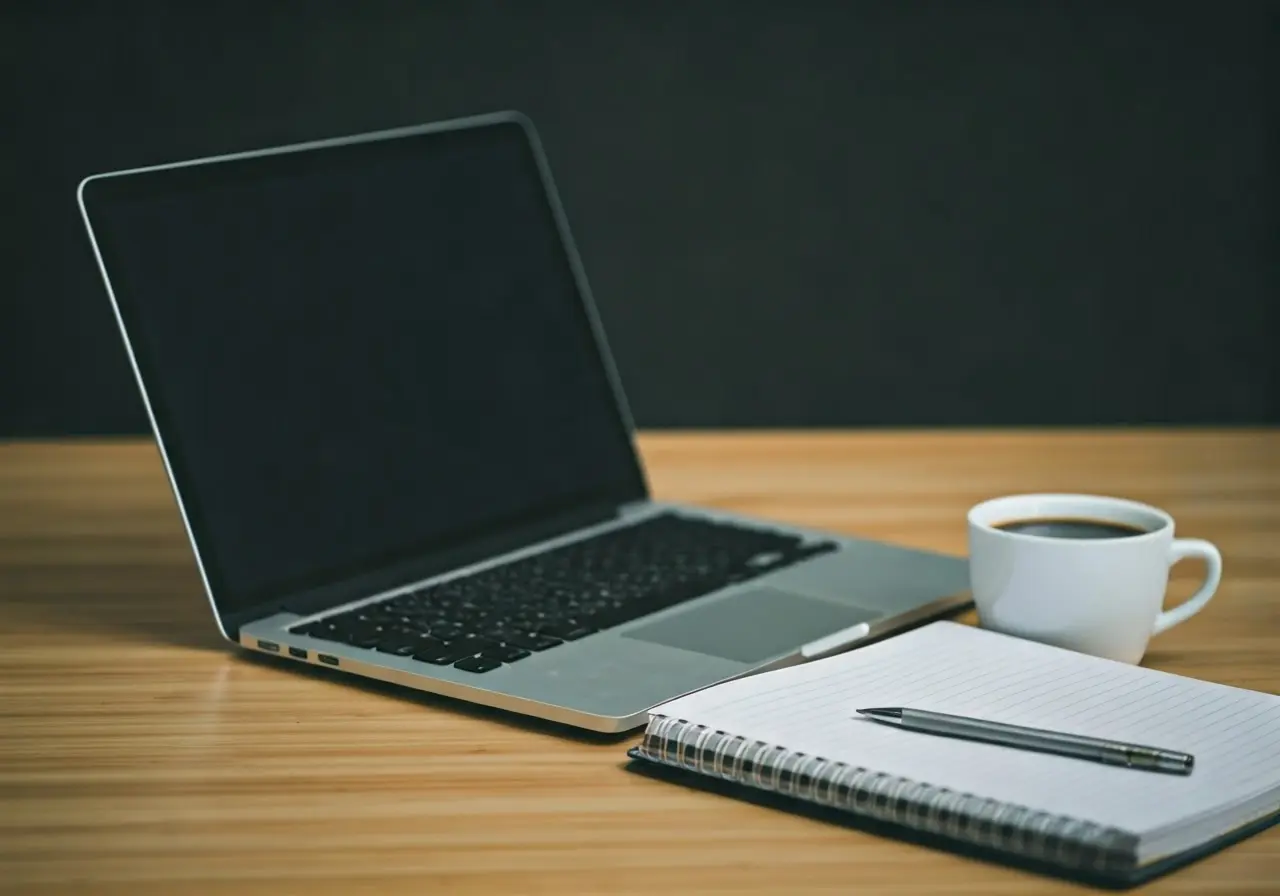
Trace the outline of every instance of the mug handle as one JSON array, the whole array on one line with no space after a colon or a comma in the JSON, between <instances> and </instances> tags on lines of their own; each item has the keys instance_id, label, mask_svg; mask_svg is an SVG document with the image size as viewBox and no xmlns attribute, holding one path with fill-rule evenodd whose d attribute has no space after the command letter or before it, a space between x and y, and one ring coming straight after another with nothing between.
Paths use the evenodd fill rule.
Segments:
<instances>
[{"instance_id":1,"label":"mug handle","mask_svg":"<svg viewBox=\"0 0 1280 896\"><path fill-rule=\"evenodd\" d=\"M1220 582L1222 570L1222 560L1220 552L1212 543L1199 539L1175 539L1171 545L1169 559L1170 567L1182 559L1200 558L1206 563L1206 574L1201 587L1188 599L1174 608L1160 613L1154 624L1153 634L1158 634L1183 622L1201 610L1214 595Z\"/></svg>"}]
</instances>

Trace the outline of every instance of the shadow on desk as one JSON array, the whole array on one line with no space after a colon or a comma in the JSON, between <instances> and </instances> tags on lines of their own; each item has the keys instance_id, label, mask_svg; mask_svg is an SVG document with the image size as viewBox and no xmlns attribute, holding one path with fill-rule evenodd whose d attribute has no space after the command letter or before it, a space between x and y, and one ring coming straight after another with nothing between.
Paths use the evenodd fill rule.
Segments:
<instances>
[{"instance_id":1,"label":"shadow on desk","mask_svg":"<svg viewBox=\"0 0 1280 896\"><path fill-rule=\"evenodd\" d=\"M508 711L491 708L448 697L380 681L346 674L320 666L309 665L252 651L235 650L236 657L240 661L285 675L302 675L318 682L326 682L373 696L388 697L430 709L456 714L521 730L538 732L587 744L617 745L636 738L640 729L618 734L598 733Z\"/></svg>"},{"instance_id":2,"label":"shadow on desk","mask_svg":"<svg viewBox=\"0 0 1280 896\"><path fill-rule=\"evenodd\" d=\"M979 846L959 843L942 837L801 800L792 796L769 792L727 781L633 758L622 766L625 771L671 784L805 817L809 819L956 855L993 865L1006 867L1110 891L1126 891L1174 872L1242 841L1280 822L1280 812L1258 819L1199 848L1158 861L1145 868L1114 876L1101 875L1082 870L1068 870L1055 865Z\"/></svg>"},{"instance_id":3,"label":"shadow on desk","mask_svg":"<svg viewBox=\"0 0 1280 896\"><path fill-rule=\"evenodd\" d=\"M137 643L161 644L195 650L216 650L228 644L221 636L195 570L167 565L154 567L97 565L87 568L83 566L21 565L10 563L0 569L0 597L8 629L29 628L48 632L95 635Z\"/></svg>"}]
</instances>

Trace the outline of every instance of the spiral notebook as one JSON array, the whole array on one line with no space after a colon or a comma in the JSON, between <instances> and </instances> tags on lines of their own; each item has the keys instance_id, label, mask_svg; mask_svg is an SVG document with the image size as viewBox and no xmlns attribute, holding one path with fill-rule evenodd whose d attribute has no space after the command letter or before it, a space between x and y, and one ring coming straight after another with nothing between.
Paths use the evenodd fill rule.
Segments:
<instances>
[{"instance_id":1,"label":"spiral notebook","mask_svg":"<svg viewBox=\"0 0 1280 896\"><path fill-rule=\"evenodd\" d=\"M952 622L939 622L832 658L731 681L682 697L653 709L640 745L629 751L632 758L834 810L949 845L1072 876L1125 886L1154 877L1274 823L1280 811L1280 697L1117 663ZM904 706L1165 747L1195 754L1196 766L1189 777L1168 775L898 729L857 716L855 709L870 706Z\"/></svg>"}]
</instances>

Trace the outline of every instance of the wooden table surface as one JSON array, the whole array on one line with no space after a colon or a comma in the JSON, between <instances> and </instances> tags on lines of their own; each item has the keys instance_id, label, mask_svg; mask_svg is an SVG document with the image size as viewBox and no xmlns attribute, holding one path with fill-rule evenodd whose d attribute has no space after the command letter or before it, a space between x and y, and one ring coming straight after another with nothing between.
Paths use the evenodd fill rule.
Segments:
<instances>
[{"instance_id":1,"label":"wooden table surface","mask_svg":"<svg viewBox=\"0 0 1280 896\"><path fill-rule=\"evenodd\" d=\"M593 739L423 696L360 684L236 653L217 637L156 453L148 442L0 444L0 891L29 894L376 893L955 892L981 894L1070 892L1082 887L652 780L621 770L633 738ZM1204 613L1156 640L1145 662L1153 667L1275 693L1280 685L1280 432L655 434L641 437L655 494L958 553L964 552L964 511L981 498L1011 491L1066 490L1121 494L1162 505L1178 518L1180 534L1213 539L1225 554L1224 586ZM1280 827L1143 888L1154 893L1280 893ZM1172 597L1189 594L1199 568L1177 566Z\"/></svg>"}]
</instances>

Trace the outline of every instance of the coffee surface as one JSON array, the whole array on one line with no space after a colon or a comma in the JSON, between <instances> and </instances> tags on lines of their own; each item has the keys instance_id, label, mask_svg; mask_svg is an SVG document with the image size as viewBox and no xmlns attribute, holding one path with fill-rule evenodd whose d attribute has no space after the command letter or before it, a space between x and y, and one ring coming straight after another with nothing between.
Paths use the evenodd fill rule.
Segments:
<instances>
[{"instance_id":1,"label":"coffee surface","mask_svg":"<svg viewBox=\"0 0 1280 896\"><path fill-rule=\"evenodd\" d=\"M1143 534L1148 530L1121 522L1080 518L1031 518L1010 521L993 526L999 530L1013 533L1052 538L1075 539L1111 539L1131 537Z\"/></svg>"}]
</instances>

